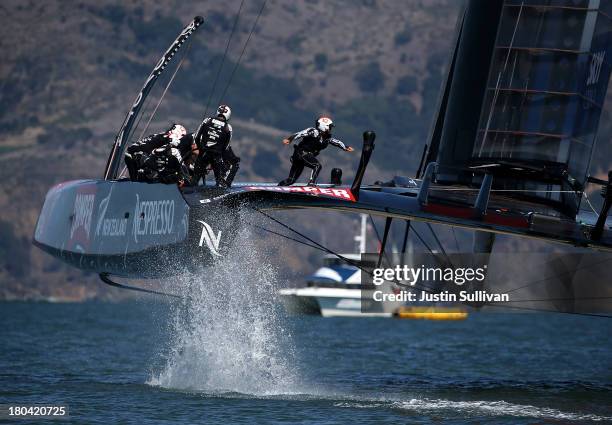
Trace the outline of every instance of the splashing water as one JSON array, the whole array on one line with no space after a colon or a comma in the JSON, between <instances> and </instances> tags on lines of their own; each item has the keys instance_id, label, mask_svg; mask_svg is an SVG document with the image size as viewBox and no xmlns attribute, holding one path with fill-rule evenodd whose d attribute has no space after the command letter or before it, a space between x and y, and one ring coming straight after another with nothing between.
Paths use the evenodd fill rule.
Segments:
<instances>
[{"instance_id":1,"label":"splashing water","mask_svg":"<svg viewBox=\"0 0 612 425\"><path fill-rule=\"evenodd\" d=\"M277 273L269 254L255 243L255 238L248 229L242 229L230 254L223 258L213 267L204 270L198 275L189 274L179 277L173 284L186 300L175 307L170 325L173 349L163 370L149 380L149 384L163 387L215 393L233 392L260 395L295 393L299 381L295 367L295 352L292 346L289 331L285 328L282 313L276 298ZM252 217L242 217L242 222L252 221Z\"/></svg>"}]
</instances>

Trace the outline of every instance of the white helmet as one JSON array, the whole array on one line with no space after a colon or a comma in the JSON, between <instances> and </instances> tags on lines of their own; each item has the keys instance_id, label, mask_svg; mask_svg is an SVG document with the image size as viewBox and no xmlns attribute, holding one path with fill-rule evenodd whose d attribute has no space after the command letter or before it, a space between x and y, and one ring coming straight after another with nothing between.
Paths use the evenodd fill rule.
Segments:
<instances>
[{"instance_id":1,"label":"white helmet","mask_svg":"<svg viewBox=\"0 0 612 425\"><path fill-rule=\"evenodd\" d=\"M226 121L230 121L229 120L231 116L231 110L229 106L225 105L220 105L217 110L217 116L221 116L225 118Z\"/></svg>"},{"instance_id":2,"label":"white helmet","mask_svg":"<svg viewBox=\"0 0 612 425\"><path fill-rule=\"evenodd\" d=\"M331 130L334 126L334 124L330 117L325 116L321 116L316 122L315 125L317 130L324 133L331 133Z\"/></svg>"}]
</instances>

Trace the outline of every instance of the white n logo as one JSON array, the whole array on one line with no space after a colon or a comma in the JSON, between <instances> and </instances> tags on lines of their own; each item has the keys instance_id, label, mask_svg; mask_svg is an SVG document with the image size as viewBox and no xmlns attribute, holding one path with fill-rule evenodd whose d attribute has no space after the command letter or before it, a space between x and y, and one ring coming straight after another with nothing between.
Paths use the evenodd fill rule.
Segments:
<instances>
[{"instance_id":1,"label":"white n logo","mask_svg":"<svg viewBox=\"0 0 612 425\"><path fill-rule=\"evenodd\" d=\"M220 256L222 255L219 252L219 248L221 237L221 231L219 231L217 236L215 236L214 232L210 225L203 221L197 220L199 222L203 225L203 227L199 243L199 246L202 247L204 242L213 255Z\"/></svg>"}]
</instances>

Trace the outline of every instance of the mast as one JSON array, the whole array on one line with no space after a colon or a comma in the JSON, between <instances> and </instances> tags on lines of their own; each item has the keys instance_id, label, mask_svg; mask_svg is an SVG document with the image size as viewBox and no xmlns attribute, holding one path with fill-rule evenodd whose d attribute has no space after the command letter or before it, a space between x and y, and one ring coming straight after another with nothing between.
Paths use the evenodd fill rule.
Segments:
<instances>
[{"instance_id":1,"label":"mast","mask_svg":"<svg viewBox=\"0 0 612 425\"><path fill-rule=\"evenodd\" d=\"M366 252L366 244L367 240L366 238L367 220L368 216L365 214L360 214L360 233L354 237L354 241L357 243L357 247L358 253L362 254Z\"/></svg>"},{"instance_id":2,"label":"mast","mask_svg":"<svg viewBox=\"0 0 612 425\"><path fill-rule=\"evenodd\" d=\"M196 16L181 32L176 39L165 52L145 82L143 87L137 96L130 110L124 120L118 132L106 165L104 176L104 180L110 180L116 178L121 161L122 155L131 133L135 120L143 105L145 100L158 78L184 43L199 27L205 20L200 16Z\"/></svg>"}]
</instances>

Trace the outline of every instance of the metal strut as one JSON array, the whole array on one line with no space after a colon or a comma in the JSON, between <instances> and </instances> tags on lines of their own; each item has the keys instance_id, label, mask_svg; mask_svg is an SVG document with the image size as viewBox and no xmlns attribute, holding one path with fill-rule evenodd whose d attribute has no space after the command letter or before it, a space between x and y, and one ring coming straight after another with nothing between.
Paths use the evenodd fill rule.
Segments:
<instances>
[{"instance_id":1,"label":"metal strut","mask_svg":"<svg viewBox=\"0 0 612 425\"><path fill-rule=\"evenodd\" d=\"M99 276L102 281L106 284L110 286L133 291L166 296L179 299L184 297L178 295L142 288L132 286L119 283L114 281L109 278L110 275L107 273L100 273Z\"/></svg>"},{"instance_id":2,"label":"metal strut","mask_svg":"<svg viewBox=\"0 0 612 425\"><path fill-rule=\"evenodd\" d=\"M365 172L369 161L375 146L374 142L377 135L372 131L367 131L363 133L363 146L359 165L353 182L351 187L351 191L355 199L358 200L359 199L360 189Z\"/></svg>"},{"instance_id":3,"label":"metal strut","mask_svg":"<svg viewBox=\"0 0 612 425\"><path fill-rule=\"evenodd\" d=\"M608 176L608 180L605 185L602 189L601 193L604 198L604 202L596 223L591 233L591 239L596 241L600 239L602 235L604 230L605 224L609 211L612 206L612 171L609 171Z\"/></svg>"},{"instance_id":4,"label":"metal strut","mask_svg":"<svg viewBox=\"0 0 612 425\"><path fill-rule=\"evenodd\" d=\"M426 205L428 201L428 193L430 185L433 179L435 170L437 166L437 162L430 162L426 167L424 176L421 183L421 186L417 195L417 200L421 206Z\"/></svg>"},{"instance_id":5,"label":"metal strut","mask_svg":"<svg viewBox=\"0 0 612 425\"><path fill-rule=\"evenodd\" d=\"M492 186L493 176L490 174L485 174L474 207L475 210L480 217L486 215L490 194Z\"/></svg>"},{"instance_id":6,"label":"metal strut","mask_svg":"<svg viewBox=\"0 0 612 425\"><path fill-rule=\"evenodd\" d=\"M411 225L411 221L409 220L405 220L406 224L403 240L401 254L402 252L402 263L406 265L406 252L408 239L409 237L409 233Z\"/></svg>"},{"instance_id":7,"label":"metal strut","mask_svg":"<svg viewBox=\"0 0 612 425\"><path fill-rule=\"evenodd\" d=\"M379 257L377 263L377 268L380 268L382 261L382 259L385 254L386 245L390 228L392 223L392 217L387 217L385 222L385 226L379 254Z\"/></svg>"}]
</instances>

